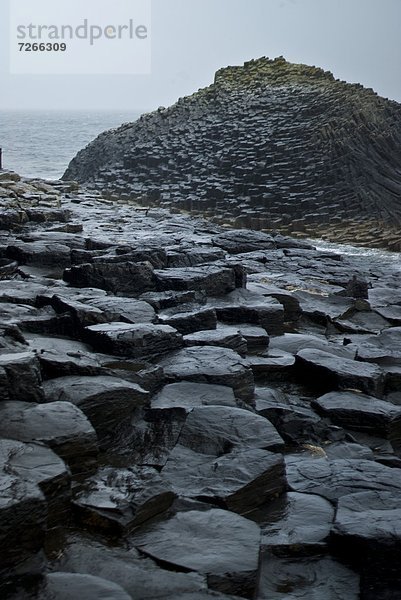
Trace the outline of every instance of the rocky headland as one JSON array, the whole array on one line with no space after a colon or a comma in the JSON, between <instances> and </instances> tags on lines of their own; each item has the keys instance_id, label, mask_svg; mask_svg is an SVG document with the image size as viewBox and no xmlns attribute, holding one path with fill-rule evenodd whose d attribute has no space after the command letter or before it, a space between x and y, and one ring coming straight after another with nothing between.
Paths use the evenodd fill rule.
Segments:
<instances>
[{"instance_id":1,"label":"rocky headland","mask_svg":"<svg viewBox=\"0 0 401 600\"><path fill-rule=\"evenodd\" d=\"M88 184L113 200L135 198L145 206L150 205L176 209L211 218L214 222L256 230L275 231L298 237L320 237L337 242L401 250L401 105L378 96L373 90L335 79L332 74L315 67L290 63L281 58L271 60L264 58L246 63L243 67L228 67L217 72L213 85L181 100L169 108L161 108L119 128L102 134L72 160L64 177Z\"/></svg>"},{"instance_id":2,"label":"rocky headland","mask_svg":"<svg viewBox=\"0 0 401 600\"><path fill-rule=\"evenodd\" d=\"M0 174L0 454L0 572L1 598L55 600L159 600L194 600L210 598L385 600L400 598L401 518L401 284L399 260L389 252L351 255L316 248L314 244L277 233L225 228L208 220L153 207L146 209L127 196L116 200L69 182L28 181L4 170Z\"/></svg>"}]
</instances>

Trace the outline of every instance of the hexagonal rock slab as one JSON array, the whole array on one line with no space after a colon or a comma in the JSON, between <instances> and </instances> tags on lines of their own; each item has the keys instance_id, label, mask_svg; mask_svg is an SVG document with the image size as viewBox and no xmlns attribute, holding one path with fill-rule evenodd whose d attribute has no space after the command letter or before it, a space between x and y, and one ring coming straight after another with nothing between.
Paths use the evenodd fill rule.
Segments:
<instances>
[{"instance_id":1,"label":"hexagonal rock slab","mask_svg":"<svg viewBox=\"0 0 401 600\"><path fill-rule=\"evenodd\" d=\"M154 561L143 557L134 549L121 548L105 546L91 538L82 537L73 537L68 540L60 557L55 566L55 571L83 573L100 576L121 586L134 598L145 600L151 600L181 597L181 594L202 591L207 592L206 581L205 577L196 573L179 573L159 568Z\"/></svg>"},{"instance_id":2,"label":"hexagonal rock slab","mask_svg":"<svg viewBox=\"0 0 401 600\"><path fill-rule=\"evenodd\" d=\"M286 460L288 485L294 491L320 495L331 501L335 501L345 495L371 490L386 491L392 491L396 494L401 494L401 475L400 471L369 460L347 460L343 459L333 460L289 456Z\"/></svg>"},{"instance_id":3,"label":"hexagonal rock slab","mask_svg":"<svg viewBox=\"0 0 401 600\"><path fill-rule=\"evenodd\" d=\"M207 574L209 587L222 592L252 599L255 589L259 558L260 529L255 523L233 513L217 509L204 511L191 511L179 513L167 521L152 524L132 538L132 542L138 549L155 559L171 565L176 568Z\"/></svg>"},{"instance_id":4,"label":"hexagonal rock slab","mask_svg":"<svg viewBox=\"0 0 401 600\"><path fill-rule=\"evenodd\" d=\"M137 467L128 469L118 469L108 468L100 469L96 475L89 479L75 497L74 504L80 519L86 526L111 533L123 534L144 522L167 510L173 502L175 495L167 481L161 477L155 469Z\"/></svg>"},{"instance_id":5,"label":"hexagonal rock slab","mask_svg":"<svg viewBox=\"0 0 401 600\"><path fill-rule=\"evenodd\" d=\"M117 356L124 356L134 358L145 358L165 353L183 346L183 342L182 335L173 328L167 325L137 324L107 323L109 324L91 326L86 328L84 335L87 342L93 346L96 351L104 353L108 353Z\"/></svg>"},{"instance_id":6,"label":"hexagonal rock slab","mask_svg":"<svg viewBox=\"0 0 401 600\"><path fill-rule=\"evenodd\" d=\"M207 295L216 296L222 296L234 290L236 286L235 269L213 265L205 265L205 266L182 268L173 268L162 270L156 270L155 274L157 281L159 291L173 290L180 291L192 290L205 292Z\"/></svg>"},{"instance_id":7,"label":"hexagonal rock slab","mask_svg":"<svg viewBox=\"0 0 401 600\"><path fill-rule=\"evenodd\" d=\"M269 303L263 296L247 293L247 290L237 290L228 296L219 301L219 300L210 299L211 305L215 307L218 319L229 324L247 323L260 326L266 330L269 335L279 335L283 334L284 320L284 310L282 305L274 299L269 299Z\"/></svg>"},{"instance_id":8,"label":"hexagonal rock slab","mask_svg":"<svg viewBox=\"0 0 401 600\"><path fill-rule=\"evenodd\" d=\"M185 312L177 309L178 308L171 309L159 314L159 322L162 324L169 325L174 328L182 334L186 335L203 330L211 330L216 328L217 322L217 318L215 310L213 308L201 306L201 307L189 306Z\"/></svg>"},{"instance_id":9,"label":"hexagonal rock slab","mask_svg":"<svg viewBox=\"0 0 401 600\"><path fill-rule=\"evenodd\" d=\"M208 346L183 349L170 355L160 362L168 379L173 380L183 380L204 383L209 383L228 386L232 388L236 397L243 400L251 400L254 392L254 382L252 372L238 354L229 349Z\"/></svg>"},{"instance_id":10,"label":"hexagonal rock slab","mask_svg":"<svg viewBox=\"0 0 401 600\"><path fill-rule=\"evenodd\" d=\"M394 405L389 402L379 400L371 396L349 392L332 392L321 397L312 403L313 407L322 415L330 418L336 424L343 427L372 434L378 436L382 436L397 444L401 443L401 407Z\"/></svg>"},{"instance_id":11,"label":"hexagonal rock slab","mask_svg":"<svg viewBox=\"0 0 401 600\"><path fill-rule=\"evenodd\" d=\"M256 448L268 450L278 450L284 448L284 442L273 425L265 418L243 409L220 406L205 406L194 408L188 416L179 438L180 444L196 452L211 455L219 456L226 453L234 448Z\"/></svg>"},{"instance_id":12,"label":"hexagonal rock slab","mask_svg":"<svg viewBox=\"0 0 401 600\"><path fill-rule=\"evenodd\" d=\"M147 302L130 298L115 296L106 296L108 297L87 300L86 303L93 307L100 309L107 316L106 320L110 322L115 321L123 321L129 323L148 323L155 322L156 318L156 313L152 306Z\"/></svg>"},{"instance_id":13,"label":"hexagonal rock slab","mask_svg":"<svg viewBox=\"0 0 401 600\"><path fill-rule=\"evenodd\" d=\"M329 535L334 518L334 507L329 501L317 495L290 492L246 515L261 526L262 536L262 546L287 550L296 546L298 553L309 555L310 549L314 547L318 549L323 546Z\"/></svg>"},{"instance_id":14,"label":"hexagonal rock slab","mask_svg":"<svg viewBox=\"0 0 401 600\"><path fill-rule=\"evenodd\" d=\"M339 500L334 527L332 531L333 542L336 548L344 555L350 557L353 562L364 564L366 560L376 560L385 570L398 569L401 555L401 516L400 495L391 491L379 491L373 490L344 496Z\"/></svg>"},{"instance_id":15,"label":"hexagonal rock slab","mask_svg":"<svg viewBox=\"0 0 401 600\"><path fill-rule=\"evenodd\" d=\"M18 400L36 402L40 402L44 400L44 395L41 385L41 380L40 365L38 359L34 353L30 352L21 352L23 353L4 354L0 355L0 400Z\"/></svg>"},{"instance_id":16,"label":"hexagonal rock slab","mask_svg":"<svg viewBox=\"0 0 401 600\"><path fill-rule=\"evenodd\" d=\"M235 407L237 406L232 388L227 386L189 382L183 382L168 384L157 394L151 399L151 409L159 409L182 408L189 412L194 408L200 406L218 405Z\"/></svg>"},{"instance_id":17,"label":"hexagonal rock slab","mask_svg":"<svg viewBox=\"0 0 401 600\"><path fill-rule=\"evenodd\" d=\"M242 355L246 354L247 350L247 341L235 327L228 327L223 329L201 331L188 335L184 335L184 342L186 346L201 346L205 345L210 346L216 346L225 347L233 350Z\"/></svg>"},{"instance_id":18,"label":"hexagonal rock slab","mask_svg":"<svg viewBox=\"0 0 401 600\"><path fill-rule=\"evenodd\" d=\"M303 349L296 355L297 361L303 373L303 377L309 380L316 379L318 387L328 391L347 388L358 389L368 394L381 395L383 391L383 372L378 366L338 357L320 350L308 349Z\"/></svg>"},{"instance_id":19,"label":"hexagonal rock slab","mask_svg":"<svg viewBox=\"0 0 401 600\"><path fill-rule=\"evenodd\" d=\"M69 402L54 402L47 404L38 404L22 402L6 402L0 405L0 437L9 438L25 442L43 442L55 451L69 466L73 475L78 476L85 476L95 469L98 450L98 443L96 433L89 421L81 410Z\"/></svg>"},{"instance_id":20,"label":"hexagonal rock slab","mask_svg":"<svg viewBox=\"0 0 401 600\"><path fill-rule=\"evenodd\" d=\"M156 285L153 269L148 263L135 263L131 262L109 263L106 262L97 264L84 264L66 269L63 275L64 280L73 286L78 288L93 287L102 289L116 294L135 295L154 290Z\"/></svg>"},{"instance_id":21,"label":"hexagonal rock slab","mask_svg":"<svg viewBox=\"0 0 401 600\"><path fill-rule=\"evenodd\" d=\"M115 426L120 424L126 418L130 416L137 407L142 405L150 395L138 385L125 380L107 376L83 377L63 377L46 381L43 385L47 402L66 401L76 405L86 415L98 434L100 442L103 443Z\"/></svg>"},{"instance_id":22,"label":"hexagonal rock slab","mask_svg":"<svg viewBox=\"0 0 401 600\"><path fill-rule=\"evenodd\" d=\"M162 473L171 483L175 491L179 496L217 501L229 509L240 514L244 514L284 492L286 485L284 461L282 456L258 449L238 449L217 458L210 455L199 454L178 444L171 453Z\"/></svg>"},{"instance_id":23,"label":"hexagonal rock slab","mask_svg":"<svg viewBox=\"0 0 401 600\"><path fill-rule=\"evenodd\" d=\"M258 587L257 598L261 600L335 600L339 599L356 600L360 599L359 588L359 576L350 569L330 558L306 558L302 560L297 557L293 558L279 558L266 551L262 556L260 581Z\"/></svg>"},{"instance_id":24,"label":"hexagonal rock slab","mask_svg":"<svg viewBox=\"0 0 401 600\"><path fill-rule=\"evenodd\" d=\"M87 600L132 600L130 595L119 585L96 576L84 574L52 572L46 576L46 587L40 592L43 600L51 600L55 597L58 600L75 600L79 598Z\"/></svg>"}]
</instances>

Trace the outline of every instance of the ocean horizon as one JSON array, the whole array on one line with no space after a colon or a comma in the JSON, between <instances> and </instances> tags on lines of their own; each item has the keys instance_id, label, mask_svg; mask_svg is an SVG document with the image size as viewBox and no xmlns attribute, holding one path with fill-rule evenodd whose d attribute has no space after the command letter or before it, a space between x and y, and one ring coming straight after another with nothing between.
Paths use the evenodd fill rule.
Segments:
<instances>
[{"instance_id":1,"label":"ocean horizon","mask_svg":"<svg viewBox=\"0 0 401 600\"><path fill-rule=\"evenodd\" d=\"M9 110L1 109L0 114L0 146L3 152L3 168L15 171L22 176L31 178L58 179L63 175L69 163L79 150L83 148L102 132L109 129L117 127L124 123L136 121L147 110L140 111L134 110L130 111L46 110Z\"/></svg>"}]
</instances>

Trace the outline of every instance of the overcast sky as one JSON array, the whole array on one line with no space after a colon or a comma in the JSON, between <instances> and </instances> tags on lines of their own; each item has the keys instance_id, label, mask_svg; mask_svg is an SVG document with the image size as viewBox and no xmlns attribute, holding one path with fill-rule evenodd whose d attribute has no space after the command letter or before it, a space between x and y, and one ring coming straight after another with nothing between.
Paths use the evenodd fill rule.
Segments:
<instances>
[{"instance_id":1,"label":"overcast sky","mask_svg":"<svg viewBox=\"0 0 401 600\"><path fill-rule=\"evenodd\" d=\"M247 60L263 56L274 57L282 55L289 61L320 66L333 72L336 77L371 87L381 95L401 102L401 0L152 0L152 69L149 75L10 75L8 53L9 20L8 15L8 0L0 0L0 108L43 109L76 109L149 110L161 105L168 106L179 98L211 83L215 71L223 66L241 64ZM31 0L33 8L36 0Z\"/></svg>"}]
</instances>

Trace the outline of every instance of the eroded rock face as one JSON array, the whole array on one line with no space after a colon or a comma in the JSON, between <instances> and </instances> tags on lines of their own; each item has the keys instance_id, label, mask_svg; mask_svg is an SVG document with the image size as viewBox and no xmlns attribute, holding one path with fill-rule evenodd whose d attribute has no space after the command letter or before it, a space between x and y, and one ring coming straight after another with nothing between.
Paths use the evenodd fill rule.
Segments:
<instances>
[{"instance_id":1,"label":"eroded rock face","mask_svg":"<svg viewBox=\"0 0 401 600\"><path fill-rule=\"evenodd\" d=\"M399 105L378 96L371 90L337 80L330 73L311 66L288 63L282 57L274 60L263 58L218 71L211 86L183 99L169 108L144 115L137 121L102 134L72 160L64 176L86 182L114 197L142 197L145 205L161 205L209 215L216 220L239 227L289 232L311 237L323 233L334 241L400 247L399 233L400 211L396 201L401 189L401 177L399 171L401 134ZM216 245L233 253L270 249L275 245L273 237L253 230L236 235L219 233L214 239Z\"/></svg>"}]
</instances>

